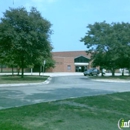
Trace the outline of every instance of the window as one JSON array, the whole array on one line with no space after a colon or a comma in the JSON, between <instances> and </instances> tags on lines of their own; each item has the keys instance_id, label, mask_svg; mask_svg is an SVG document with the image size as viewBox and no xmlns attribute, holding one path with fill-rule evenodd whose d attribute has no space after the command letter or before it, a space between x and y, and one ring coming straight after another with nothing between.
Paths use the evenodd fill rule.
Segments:
<instances>
[{"instance_id":1,"label":"window","mask_svg":"<svg viewBox=\"0 0 130 130\"><path fill-rule=\"evenodd\" d=\"M67 70L70 71L71 69L71 65L67 65Z\"/></svg>"}]
</instances>

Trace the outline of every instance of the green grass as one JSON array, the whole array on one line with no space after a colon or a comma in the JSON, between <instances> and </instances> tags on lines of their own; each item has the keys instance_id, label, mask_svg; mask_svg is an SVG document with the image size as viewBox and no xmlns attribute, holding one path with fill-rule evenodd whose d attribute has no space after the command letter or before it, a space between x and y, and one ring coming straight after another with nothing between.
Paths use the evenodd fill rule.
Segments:
<instances>
[{"instance_id":1,"label":"green grass","mask_svg":"<svg viewBox=\"0 0 130 130\"><path fill-rule=\"evenodd\" d=\"M21 78L21 76L13 75L3 75L1 76L0 77L0 84L4 84L17 83L32 83L43 82L49 77L47 76L26 76L25 74L24 78Z\"/></svg>"},{"instance_id":2,"label":"green grass","mask_svg":"<svg viewBox=\"0 0 130 130\"><path fill-rule=\"evenodd\" d=\"M99 96L95 96L79 98L62 100L58 101L45 103L41 103L33 105L25 106L17 108L13 108L0 111L0 129L3 130L118 130L117 123L120 118L122 118L126 121L130 120L130 92L126 92L128 93L121 93L111 94Z\"/></svg>"}]
</instances>

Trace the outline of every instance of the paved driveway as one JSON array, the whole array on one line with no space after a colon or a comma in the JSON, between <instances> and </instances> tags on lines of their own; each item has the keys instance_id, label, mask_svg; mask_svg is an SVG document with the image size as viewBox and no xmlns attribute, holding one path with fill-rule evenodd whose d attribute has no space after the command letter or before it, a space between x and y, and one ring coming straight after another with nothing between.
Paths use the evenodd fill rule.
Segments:
<instances>
[{"instance_id":1,"label":"paved driveway","mask_svg":"<svg viewBox=\"0 0 130 130\"><path fill-rule=\"evenodd\" d=\"M130 83L118 83L95 81L91 80L87 77L85 77L82 75L78 75L76 76L69 76L53 77L49 84L34 85L18 86L13 86L1 87L0 90L0 109L1 109L20 106L24 105L33 104L41 102L51 101L69 98L79 97L86 96L91 96L95 95L106 94L116 92L121 92L130 91Z\"/></svg>"}]
</instances>

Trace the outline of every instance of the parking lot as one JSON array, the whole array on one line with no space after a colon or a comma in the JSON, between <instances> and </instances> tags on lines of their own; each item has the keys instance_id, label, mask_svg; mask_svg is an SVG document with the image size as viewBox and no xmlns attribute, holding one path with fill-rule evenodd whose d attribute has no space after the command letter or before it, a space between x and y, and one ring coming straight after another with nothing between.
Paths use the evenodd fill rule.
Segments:
<instances>
[{"instance_id":1,"label":"parking lot","mask_svg":"<svg viewBox=\"0 0 130 130\"><path fill-rule=\"evenodd\" d=\"M106 82L99 81L95 81L90 79L86 76L80 75L69 75L63 76L59 75L61 76L52 76L51 80L49 84L41 84L18 86L12 86L0 87L0 109L10 108L11 107L15 107L32 104L43 102L58 100L69 98L81 97L86 96L90 96L103 94L107 94L117 92L121 92L130 91L129 82L110 82L104 81Z\"/></svg>"}]
</instances>

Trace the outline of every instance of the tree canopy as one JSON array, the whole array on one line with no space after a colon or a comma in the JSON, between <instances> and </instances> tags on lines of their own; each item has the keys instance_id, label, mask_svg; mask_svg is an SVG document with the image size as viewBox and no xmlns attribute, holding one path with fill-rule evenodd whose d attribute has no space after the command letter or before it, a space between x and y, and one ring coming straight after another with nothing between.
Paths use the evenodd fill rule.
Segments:
<instances>
[{"instance_id":1,"label":"tree canopy","mask_svg":"<svg viewBox=\"0 0 130 130\"><path fill-rule=\"evenodd\" d=\"M33 65L39 61L40 62L47 58L51 57L51 54L52 46L50 42L50 36L52 33L51 27L51 23L49 21L42 17L40 13L36 8L32 7L30 11L29 12L23 7L21 8L15 8L17 9L9 8L10 9L5 11L3 18L1 18L0 23L0 51L1 59L7 64L13 63L21 68L22 68L22 78L24 73L24 68L30 65ZM40 59L41 61L38 60Z\"/></svg>"},{"instance_id":2,"label":"tree canopy","mask_svg":"<svg viewBox=\"0 0 130 130\"><path fill-rule=\"evenodd\" d=\"M95 65L99 65L101 68L104 67L111 70L113 75L114 75L114 73L115 69L120 68L130 68L130 24L122 22L123 23L113 23L109 24L104 21L104 22L99 23L97 22L92 25L93 24L89 24L87 27L88 30L86 34L82 39L81 37L81 42L85 42L84 43L87 47L89 52L93 52L92 58L94 66Z\"/></svg>"}]
</instances>

